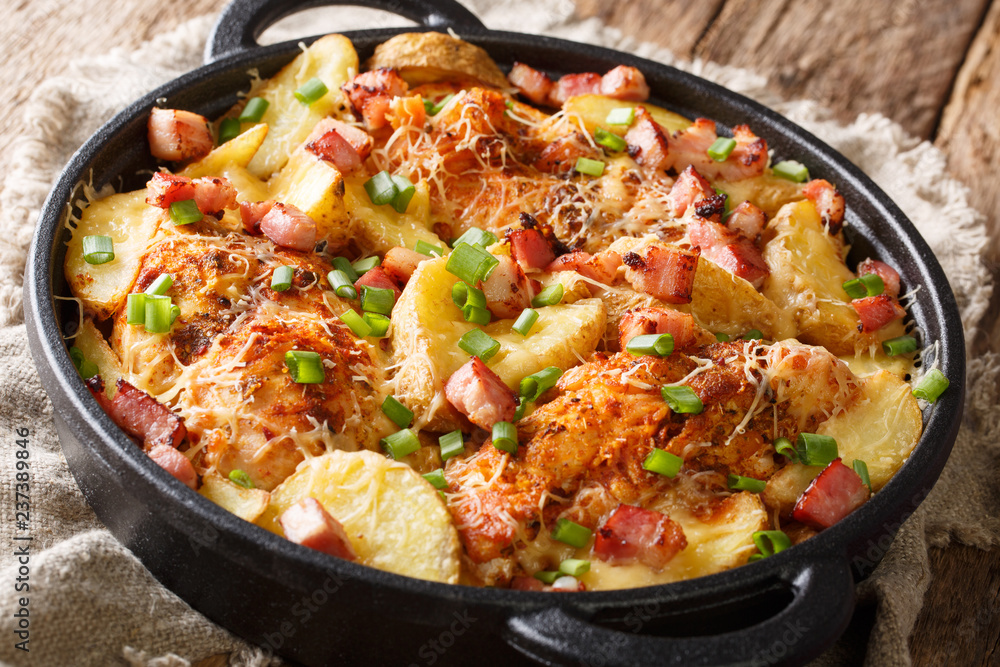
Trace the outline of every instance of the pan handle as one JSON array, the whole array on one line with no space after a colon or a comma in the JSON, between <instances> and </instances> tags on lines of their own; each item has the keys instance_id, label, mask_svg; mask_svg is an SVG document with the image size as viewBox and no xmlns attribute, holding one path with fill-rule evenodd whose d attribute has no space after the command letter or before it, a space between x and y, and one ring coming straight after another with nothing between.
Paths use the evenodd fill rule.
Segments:
<instances>
[{"instance_id":1,"label":"pan handle","mask_svg":"<svg viewBox=\"0 0 1000 667\"><path fill-rule=\"evenodd\" d=\"M505 640L518 651L542 663L550 665L586 665L596 667L675 665L766 665L778 662L800 664L813 657L836 640L848 626L855 603L855 588L848 562L826 559L812 562L783 580L792 595L792 601L777 613L750 626L734 631L696 636L666 637L642 633L642 627L652 619L641 611L650 607L639 602L623 623L629 630L610 629L593 623L559 606L509 618L504 635Z\"/></svg>"},{"instance_id":2,"label":"pan handle","mask_svg":"<svg viewBox=\"0 0 1000 667\"><path fill-rule=\"evenodd\" d=\"M450 27L460 32L480 32L487 29L475 15L455 0L293 0L232 0L222 11L209 38L205 52L205 63L211 63L223 57L258 47L257 39L266 28L287 16L308 8L324 6L355 5L385 10L415 21L424 27L444 30Z\"/></svg>"}]
</instances>

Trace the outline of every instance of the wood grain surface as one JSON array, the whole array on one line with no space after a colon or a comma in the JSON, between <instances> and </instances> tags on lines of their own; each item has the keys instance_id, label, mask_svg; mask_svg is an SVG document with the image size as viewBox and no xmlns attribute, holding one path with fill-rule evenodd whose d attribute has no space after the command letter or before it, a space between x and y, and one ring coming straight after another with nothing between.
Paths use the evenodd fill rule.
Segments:
<instances>
[{"instance_id":1,"label":"wood grain surface","mask_svg":"<svg viewBox=\"0 0 1000 667\"><path fill-rule=\"evenodd\" d=\"M767 77L776 90L786 97L820 100L846 122L862 112L878 112L896 121L914 135L933 142L947 155L950 171L970 188L971 201L986 216L992 240L990 264L995 276L1000 275L1000 177L1000 5L1000 0L844 0L837 2L814 0L755 1L751 0L576 0L578 16L597 17L639 40L654 42L681 55L750 68ZM0 35L4 79L15 83L0 100L0 162L22 123L19 108L35 85L80 56L107 52L114 47L130 48L193 17L221 10L225 0L173 0L168 3L128 0L111 3L94 0L21 0L8 4L6 24ZM931 552L933 580L910 644L915 665L987 665L1000 663L1000 550L987 551L956 545ZM1000 350L1000 293L998 289L991 324L975 343L974 353ZM202 667L226 665L226 656L215 656L200 663ZM857 615L854 625L870 624L870 610Z\"/></svg>"}]
</instances>

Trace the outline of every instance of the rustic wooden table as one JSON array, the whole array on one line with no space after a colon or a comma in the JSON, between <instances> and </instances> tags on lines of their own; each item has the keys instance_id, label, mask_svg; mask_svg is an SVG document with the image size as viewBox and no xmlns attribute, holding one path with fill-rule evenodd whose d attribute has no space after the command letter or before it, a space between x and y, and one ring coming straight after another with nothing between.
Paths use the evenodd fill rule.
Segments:
<instances>
[{"instance_id":1,"label":"rustic wooden table","mask_svg":"<svg viewBox=\"0 0 1000 667\"><path fill-rule=\"evenodd\" d=\"M576 0L579 16L599 18L635 38L665 46L678 55L746 67L768 76L775 89L785 97L820 100L846 122L863 112L878 112L894 120L915 136L931 141L947 155L950 172L970 187L971 203L987 216L992 243L988 261L995 275L1000 275L1000 180L996 174L1000 159L1000 0L857 0L825 1L683 0ZM114 46L132 48L194 16L220 11L226 0L173 0L169 3L123 0L112 3L72 0L20 1L9 3L5 29L0 34L0 53L4 53L4 79L14 84L0 101L0 155L5 155L21 124L19 108L35 85L79 56L104 53ZM931 551L932 583L910 642L915 665L990 665L1000 661L1000 549L986 551L955 545ZM970 351L1000 350L1000 290L996 290L990 321ZM872 610L860 609L851 628L862 636L871 623ZM202 667L226 665L225 655L203 661Z\"/></svg>"}]
</instances>

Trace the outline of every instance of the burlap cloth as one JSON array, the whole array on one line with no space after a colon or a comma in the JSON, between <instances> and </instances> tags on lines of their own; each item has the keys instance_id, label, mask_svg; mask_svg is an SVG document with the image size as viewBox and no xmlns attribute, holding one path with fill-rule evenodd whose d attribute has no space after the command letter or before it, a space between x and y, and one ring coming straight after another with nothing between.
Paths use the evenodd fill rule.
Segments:
<instances>
[{"instance_id":1,"label":"burlap cloth","mask_svg":"<svg viewBox=\"0 0 1000 667\"><path fill-rule=\"evenodd\" d=\"M157 583L139 562L101 526L83 499L65 463L51 419L51 406L40 386L26 342L20 299L24 262L40 206L55 177L74 150L104 121L147 90L201 64L201 53L213 18L203 17L159 37L133 53L119 51L75 63L64 75L50 80L35 90L24 111L23 129L7 164L0 200L0 346L4 365L0 382L0 439L2 443L0 521L0 659L21 665L182 665L221 653L234 653L232 664L269 664L270 658L217 627ZM706 63L677 62L669 52L632 41L594 20L574 21L572 0L466 0L490 28L543 33L623 49L687 69L764 102L821 137L866 171L904 209L937 254L957 295L969 341L986 309L992 286L980 258L987 239L982 218L967 205L964 187L946 177L942 153L908 136L900 127L880 116L864 115L846 127L835 122L815 103L774 100L760 75ZM875 607L875 625L867 642L849 633L818 662L830 664L909 665L908 641L929 583L928 547L944 545L953 539L983 548L1000 543L1000 485L995 474L1000 456L997 402L998 354L969 360L968 399L963 425L953 455L930 496L903 526L880 566L858 588L859 604ZM15 432L19 428L30 429L31 527L30 594L13 591L19 564L15 562ZM406 23L362 9L314 10L269 30L265 42L329 31ZM30 596L30 654L14 649L19 596Z\"/></svg>"}]
</instances>

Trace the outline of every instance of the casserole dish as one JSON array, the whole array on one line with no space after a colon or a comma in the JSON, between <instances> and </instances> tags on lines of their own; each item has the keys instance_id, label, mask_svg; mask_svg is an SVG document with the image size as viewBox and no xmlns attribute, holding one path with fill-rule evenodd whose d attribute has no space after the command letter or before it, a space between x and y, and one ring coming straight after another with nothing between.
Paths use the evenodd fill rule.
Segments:
<instances>
[{"instance_id":1,"label":"casserole dish","mask_svg":"<svg viewBox=\"0 0 1000 667\"><path fill-rule=\"evenodd\" d=\"M235 3L225 12L210 48L211 64L144 97L104 128L75 156L46 205L27 275L28 316L33 348L54 405L68 460L92 505L109 527L164 583L205 614L243 636L303 662L323 664L346 658L391 663L458 662L519 652L548 662L632 664L753 662L792 655L803 661L830 643L845 626L853 604L853 578L879 559L879 539L891 533L926 493L939 472L955 435L962 399L964 353L959 322L947 282L928 249L899 211L860 173L812 137L751 102L682 73L610 51L529 36L486 31L456 5L420 3L376 3L438 29L448 26L507 66L517 57L554 72L566 67L603 71L619 64L635 65L646 73L657 102L687 115L706 115L728 125L749 122L771 141L777 156L798 155L814 173L837 183L847 200L857 256L875 255L898 266L906 286L923 285L910 312L927 341L940 341L938 364L956 387L928 412L922 441L896 478L860 511L817 538L761 563L700 580L638 590L553 597L508 591L467 589L429 584L326 559L265 534L189 494L148 461L99 409L77 379L61 339L61 318L51 296L65 292L59 276L65 208L80 181L137 187L139 170L153 168L142 138L149 109L162 96L170 105L213 116L230 107L247 84L249 67L268 77L297 52L295 43L242 52L268 23L291 10L274 2ZM349 34L364 58L379 43L400 30ZM391 643L382 639L387 631L372 619L391 623Z\"/></svg>"}]
</instances>

